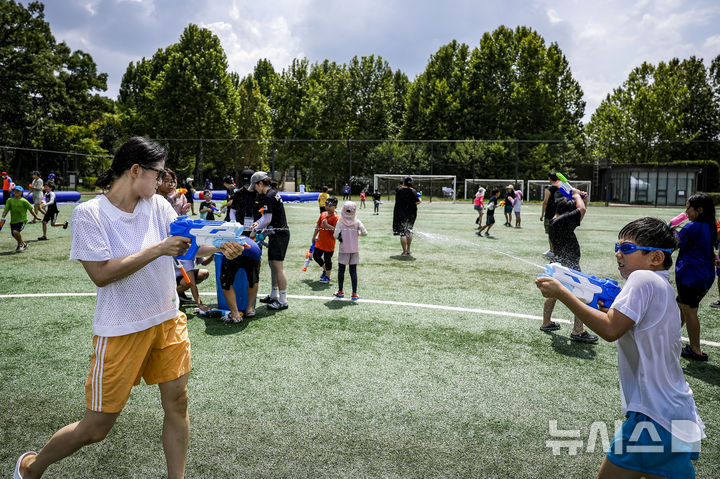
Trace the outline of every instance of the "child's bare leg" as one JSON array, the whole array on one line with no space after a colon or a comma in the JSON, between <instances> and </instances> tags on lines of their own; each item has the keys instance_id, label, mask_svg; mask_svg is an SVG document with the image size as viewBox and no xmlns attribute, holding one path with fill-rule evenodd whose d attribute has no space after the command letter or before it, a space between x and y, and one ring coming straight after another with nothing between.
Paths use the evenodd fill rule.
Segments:
<instances>
[{"instance_id":1,"label":"child's bare leg","mask_svg":"<svg viewBox=\"0 0 720 479\"><path fill-rule=\"evenodd\" d=\"M23 462L20 469L21 476L26 479L32 479L39 478L50 465L72 454L81 448L89 444L98 442L103 440L114 425L119 413L105 413L86 410L85 415L80 421L67 425L56 432L37 455L27 457Z\"/></svg>"},{"instance_id":2,"label":"child's bare leg","mask_svg":"<svg viewBox=\"0 0 720 479\"><path fill-rule=\"evenodd\" d=\"M686 327L691 349L698 354L703 354L701 349L700 340L700 325L698 315L698 309L689 307L688 305L680 304L679 305L681 312L681 318Z\"/></svg>"},{"instance_id":3,"label":"child's bare leg","mask_svg":"<svg viewBox=\"0 0 720 479\"><path fill-rule=\"evenodd\" d=\"M557 300L554 298L546 298L543 307L543 319L541 327L549 327L551 323L551 316L555 306Z\"/></svg>"},{"instance_id":4,"label":"child's bare leg","mask_svg":"<svg viewBox=\"0 0 720 479\"><path fill-rule=\"evenodd\" d=\"M19 231L13 231L12 234L18 245L19 246L24 244L22 237Z\"/></svg>"},{"instance_id":5,"label":"child's bare leg","mask_svg":"<svg viewBox=\"0 0 720 479\"><path fill-rule=\"evenodd\" d=\"M235 319L240 319L242 316L237 306L237 300L233 285L228 289L223 289L223 293L224 295L230 311L230 316Z\"/></svg>"},{"instance_id":6,"label":"child's bare leg","mask_svg":"<svg viewBox=\"0 0 720 479\"><path fill-rule=\"evenodd\" d=\"M46 237L47 229L47 222L42 222L43 235L41 236Z\"/></svg>"},{"instance_id":7,"label":"child's bare leg","mask_svg":"<svg viewBox=\"0 0 720 479\"><path fill-rule=\"evenodd\" d=\"M253 285L248 287L248 305L246 309L246 313L251 313L255 311L254 305L256 300L258 289L259 282Z\"/></svg>"},{"instance_id":8,"label":"child's bare leg","mask_svg":"<svg viewBox=\"0 0 720 479\"><path fill-rule=\"evenodd\" d=\"M575 335L579 335L583 333L585 331L584 329L584 325L575 315L574 319L574 323L573 328L571 334Z\"/></svg>"}]
</instances>

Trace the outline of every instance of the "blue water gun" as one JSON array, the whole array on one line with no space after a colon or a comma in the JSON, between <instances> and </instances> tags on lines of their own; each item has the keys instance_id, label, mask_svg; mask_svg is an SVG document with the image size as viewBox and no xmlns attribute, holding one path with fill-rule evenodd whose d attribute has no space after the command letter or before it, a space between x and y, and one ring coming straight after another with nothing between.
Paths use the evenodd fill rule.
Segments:
<instances>
[{"instance_id":1,"label":"blue water gun","mask_svg":"<svg viewBox=\"0 0 720 479\"><path fill-rule=\"evenodd\" d=\"M246 249L251 247L247 237L243 235L244 227L242 224L235 222L229 222L195 219L190 219L186 216L179 216L170 226L170 234L173 236L183 236L192 240L191 246L186 253L178 258L183 260L195 258L197 251L200 246L213 246L219 249L225 243L229 241L233 241L244 246Z\"/></svg>"},{"instance_id":2,"label":"blue water gun","mask_svg":"<svg viewBox=\"0 0 720 479\"><path fill-rule=\"evenodd\" d=\"M564 175L560 173L555 173L559 181L557 186L559 191L568 199L572 199L572 187L567 179ZM584 198L585 198L585 195L580 195Z\"/></svg>"},{"instance_id":3,"label":"blue water gun","mask_svg":"<svg viewBox=\"0 0 720 479\"><path fill-rule=\"evenodd\" d=\"M604 307L609 308L621 290L616 280L609 278L601 279L593 275L588 275L564 266L558 263L553 263L545 265L545 273L537 277L551 277L557 279L579 299L584 303L598 310L598 300L602 301Z\"/></svg>"}]
</instances>

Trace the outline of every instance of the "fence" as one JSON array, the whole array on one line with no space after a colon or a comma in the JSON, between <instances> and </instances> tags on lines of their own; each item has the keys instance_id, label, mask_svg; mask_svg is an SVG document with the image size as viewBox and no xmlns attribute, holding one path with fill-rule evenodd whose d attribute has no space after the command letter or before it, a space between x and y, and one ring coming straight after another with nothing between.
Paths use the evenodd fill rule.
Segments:
<instances>
[{"instance_id":1,"label":"fence","mask_svg":"<svg viewBox=\"0 0 720 479\"><path fill-rule=\"evenodd\" d=\"M459 180L455 194L461 198L466 194L463 180L467 178L510 178L514 180L545 180L549 171L560 171L570 178L586 178L592 181L594 198L604 198L608 183L612 183L611 168L627 165L627 145L595 145L587 143L547 139L529 140L459 140L267 139L191 139L161 138L156 140L166 147L169 155L167 165L178 173L178 178L194 177L196 186L209 177L218 187L225 175L232 174L236 177L245 166L270 172L276 178L297 191L302 183L309 190L316 190L325 184L339 192L346 181L350 183L354 196L372 182L373 174L424 175L441 175L456 176ZM2 146L2 168L16 178L30 178L30 172L36 169L45 175L52 170L62 176L95 177L110 164L110 155L90 155L81 153ZM654 147L658 158L670 155L695 163L700 173L696 185L699 190L714 191L718 183L718 169L716 161L720 156L720 142L660 142ZM644 158L655 158L649 152Z\"/></svg>"}]
</instances>

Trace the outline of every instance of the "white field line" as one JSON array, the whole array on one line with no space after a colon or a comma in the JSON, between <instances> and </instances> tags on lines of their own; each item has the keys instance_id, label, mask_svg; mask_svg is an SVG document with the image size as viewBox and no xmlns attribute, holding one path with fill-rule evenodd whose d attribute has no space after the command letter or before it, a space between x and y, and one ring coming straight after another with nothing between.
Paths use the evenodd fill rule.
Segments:
<instances>
[{"instance_id":1,"label":"white field line","mask_svg":"<svg viewBox=\"0 0 720 479\"><path fill-rule=\"evenodd\" d=\"M359 302L364 303L410 307L449 311L465 312L479 314L512 317L525 319L538 320L542 321L542 317L540 316L502 311L496 311L481 309L450 306L419 303L368 299L364 298ZM10 294L0 295L0 299L29 298L54 297L91 297L96 296L96 293L35 293L33 294ZM349 299L339 299L332 296L292 295L288 295L288 298L306 300L317 300L352 301ZM712 341L701 340L701 344L713 347L720 347L720 343ZM553 321L572 325L574 321L552 317ZM216 292L201 292L200 294L204 296L217 296ZM680 337L684 342L689 340L684 337Z\"/></svg>"}]
</instances>

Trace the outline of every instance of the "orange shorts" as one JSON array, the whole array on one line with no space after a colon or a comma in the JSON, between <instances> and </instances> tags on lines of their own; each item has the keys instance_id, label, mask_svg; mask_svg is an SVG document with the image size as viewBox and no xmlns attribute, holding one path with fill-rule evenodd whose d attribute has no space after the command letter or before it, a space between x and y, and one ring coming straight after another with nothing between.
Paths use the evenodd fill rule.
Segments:
<instances>
[{"instance_id":1,"label":"orange shorts","mask_svg":"<svg viewBox=\"0 0 720 479\"><path fill-rule=\"evenodd\" d=\"M143 331L121 336L111 337L93 336L94 350L91 361L90 371L85 386L87 409L98 412L115 413L122 411L129 396L132 387L139 384L142 376L147 384L161 383L177 379L192 370L191 351L187 327L187 316L181 312L179 316Z\"/></svg>"}]
</instances>

